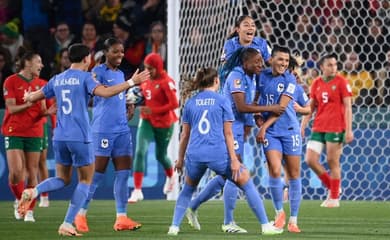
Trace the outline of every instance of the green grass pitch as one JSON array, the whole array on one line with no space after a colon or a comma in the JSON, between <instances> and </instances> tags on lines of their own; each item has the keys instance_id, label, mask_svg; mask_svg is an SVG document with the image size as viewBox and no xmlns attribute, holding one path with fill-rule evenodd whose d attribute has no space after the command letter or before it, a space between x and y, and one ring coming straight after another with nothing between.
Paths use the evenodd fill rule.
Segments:
<instances>
[{"instance_id":1,"label":"green grass pitch","mask_svg":"<svg viewBox=\"0 0 390 240\"><path fill-rule=\"evenodd\" d=\"M238 224L248 230L249 234L228 234L222 233L220 228L223 218L223 202L218 200L208 202L199 209L199 218L202 228L199 232L191 229L184 217L179 235L175 237L167 236L167 232L173 214L174 202L161 200L145 201L129 205L128 210L129 216L143 224L142 228L136 231L115 232L112 227L115 219L115 205L113 200L97 200L92 202L88 215L90 232L83 235L82 239L178 239L213 239L301 239L376 239L390 239L390 202L348 201L341 201L341 208L329 209L319 207L321 201L302 201L299 218L299 226L303 232L299 234L294 234L286 232L279 236L260 236L260 227L245 201L241 200L237 202L237 207L235 213L235 218ZM50 208L36 208L35 213L36 223L28 223L14 220L12 202L0 202L0 239L26 239L30 240L59 239L57 228L63 220L68 203L64 201L50 201ZM267 199L266 206L269 217L274 217L271 202ZM284 211L289 212L287 203Z\"/></svg>"}]
</instances>

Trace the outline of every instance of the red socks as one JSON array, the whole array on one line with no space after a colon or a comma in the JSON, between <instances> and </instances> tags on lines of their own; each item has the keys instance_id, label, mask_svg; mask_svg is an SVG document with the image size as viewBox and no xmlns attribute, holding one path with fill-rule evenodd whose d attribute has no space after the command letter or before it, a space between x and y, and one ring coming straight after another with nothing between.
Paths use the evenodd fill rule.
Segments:
<instances>
[{"instance_id":1,"label":"red socks","mask_svg":"<svg viewBox=\"0 0 390 240\"><path fill-rule=\"evenodd\" d=\"M322 173L324 174L319 175L319 177L323 184L327 189L331 189L331 180L329 174L326 172Z\"/></svg>"},{"instance_id":2,"label":"red socks","mask_svg":"<svg viewBox=\"0 0 390 240\"><path fill-rule=\"evenodd\" d=\"M330 198L333 199L338 199L339 197L340 183L340 179L331 179L330 182Z\"/></svg>"},{"instance_id":3,"label":"red socks","mask_svg":"<svg viewBox=\"0 0 390 240\"><path fill-rule=\"evenodd\" d=\"M9 183L9 188L10 186L11 191L17 200L20 200L22 193L24 189L24 181L20 181L19 183L15 184Z\"/></svg>"},{"instance_id":4,"label":"red socks","mask_svg":"<svg viewBox=\"0 0 390 240\"><path fill-rule=\"evenodd\" d=\"M144 174L143 172L134 172L133 175L134 181L134 185L135 189L141 189L142 187L143 178Z\"/></svg>"},{"instance_id":5,"label":"red socks","mask_svg":"<svg viewBox=\"0 0 390 240\"><path fill-rule=\"evenodd\" d=\"M171 168L167 169L165 169L165 173L167 177L171 178L173 175L174 170L172 166Z\"/></svg>"}]
</instances>

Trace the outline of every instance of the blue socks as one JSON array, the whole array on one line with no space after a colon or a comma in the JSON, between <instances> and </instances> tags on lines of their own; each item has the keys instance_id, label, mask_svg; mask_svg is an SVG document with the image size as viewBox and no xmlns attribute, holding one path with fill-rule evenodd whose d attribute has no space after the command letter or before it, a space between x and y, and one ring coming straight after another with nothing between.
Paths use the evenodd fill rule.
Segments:
<instances>
[{"instance_id":1,"label":"blue socks","mask_svg":"<svg viewBox=\"0 0 390 240\"><path fill-rule=\"evenodd\" d=\"M78 184L74 192L67 211L64 222L71 224L74 222L74 219L76 215L87 198L88 193L90 185L88 185L84 183L78 183Z\"/></svg>"},{"instance_id":2,"label":"blue socks","mask_svg":"<svg viewBox=\"0 0 390 240\"><path fill-rule=\"evenodd\" d=\"M268 220L264 206L264 204L259 194L259 193L251 179L249 179L249 181L240 188L245 192L248 204L256 216L259 221L263 224L269 223L268 222Z\"/></svg>"},{"instance_id":3,"label":"blue socks","mask_svg":"<svg viewBox=\"0 0 390 240\"><path fill-rule=\"evenodd\" d=\"M238 187L231 180L227 180L225 184L223 195L224 203L224 225L234 222L234 217L233 215L236 204L238 192Z\"/></svg>"},{"instance_id":4,"label":"blue socks","mask_svg":"<svg viewBox=\"0 0 390 240\"><path fill-rule=\"evenodd\" d=\"M93 180L90 186L87 198L85 202L82 207L84 209L88 209L89 204L93 197L96 190L100 183L103 179L104 177L104 173L95 172L93 178Z\"/></svg>"},{"instance_id":5,"label":"blue socks","mask_svg":"<svg viewBox=\"0 0 390 240\"><path fill-rule=\"evenodd\" d=\"M207 201L217 194L217 193L221 192L222 188L225 184L225 180L222 176L218 175L212 179L208 182L204 189L200 192L198 196L192 200L189 206L193 211L197 210L202 203Z\"/></svg>"},{"instance_id":6,"label":"blue socks","mask_svg":"<svg viewBox=\"0 0 390 240\"><path fill-rule=\"evenodd\" d=\"M116 209L117 213L127 213L127 207L128 191L129 187L127 186L127 182L130 174L130 170L120 170L115 172L114 191L114 196L116 204Z\"/></svg>"},{"instance_id":7,"label":"blue socks","mask_svg":"<svg viewBox=\"0 0 390 240\"><path fill-rule=\"evenodd\" d=\"M58 190L64 187L65 185L64 180L58 177L50 177L52 178L48 178L36 186L37 192L38 190L38 196L40 193L53 191Z\"/></svg>"},{"instance_id":8,"label":"blue socks","mask_svg":"<svg viewBox=\"0 0 390 240\"><path fill-rule=\"evenodd\" d=\"M275 210L282 210L283 208L283 183L280 177L276 178L274 178L270 176L269 179L269 188L272 198L273 203Z\"/></svg>"},{"instance_id":9,"label":"blue socks","mask_svg":"<svg viewBox=\"0 0 390 240\"><path fill-rule=\"evenodd\" d=\"M172 225L175 226L179 227L182 221L185 214L187 208L188 208L192 195L196 188L197 187L191 186L190 186L186 183L185 182L183 188L180 193L176 202L173 219L172 221Z\"/></svg>"},{"instance_id":10,"label":"blue socks","mask_svg":"<svg viewBox=\"0 0 390 240\"><path fill-rule=\"evenodd\" d=\"M298 214L299 209L301 201L302 193L302 187L301 178L299 178L295 179L289 180L289 190L290 210L290 216L296 217Z\"/></svg>"}]
</instances>

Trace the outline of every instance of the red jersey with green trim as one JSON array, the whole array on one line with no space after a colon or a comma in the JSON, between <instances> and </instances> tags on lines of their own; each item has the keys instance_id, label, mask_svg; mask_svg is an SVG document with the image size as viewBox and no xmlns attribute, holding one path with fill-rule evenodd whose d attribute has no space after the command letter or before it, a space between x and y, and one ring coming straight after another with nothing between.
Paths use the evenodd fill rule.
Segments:
<instances>
[{"instance_id":1,"label":"red jersey with green trim","mask_svg":"<svg viewBox=\"0 0 390 240\"><path fill-rule=\"evenodd\" d=\"M166 128L170 127L170 126L179 119L174 111L179 106L178 101L176 94L176 90L175 83L165 72L160 78L152 80L148 80L142 83L140 87L141 87L142 93L145 99L145 105L151 109L152 113L150 114L145 114L141 113L141 118L149 121L153 127L160 128Z\"/></svg>"},{"instance_id":2,"label":"red jersey with green trim","mask_svg":"<svg viewBox=\"0 0 390 240\"><path fill-rule=\"evenodd\" d=\"M14 114L10 114L8 108L6 108L2 126L2 132L4 136L32 137L43 137L42 110L42 104L38 101L24 111ZM24 97L24 92L30 89L33 91L39 90L41 87L41 79L37 78L34 78L30 81L18 74L13 74L6 79L4 83L3 89L4 93L4 99L16 99L16 105L20 105L24 104L23 95Z\"/></svg>"},{"instance_id":3,"label":"red jersey with green trim","mask_svg":"<svg viewBox=\"0 0 390 240\"><path fill-rule=\"evenodd\" d=\"M316 108L316 112L313 125L313 131L318 132L341 132L345 131L346 126L345 119L345 110L343 100L346 97L352 97L352 91L347 79L346 79L340 75L336 75L335 78L327 82L326 82L320 77L314 80L311 87L310 95L311 99L315 101Z\"/></svg>"}]
</instances>

